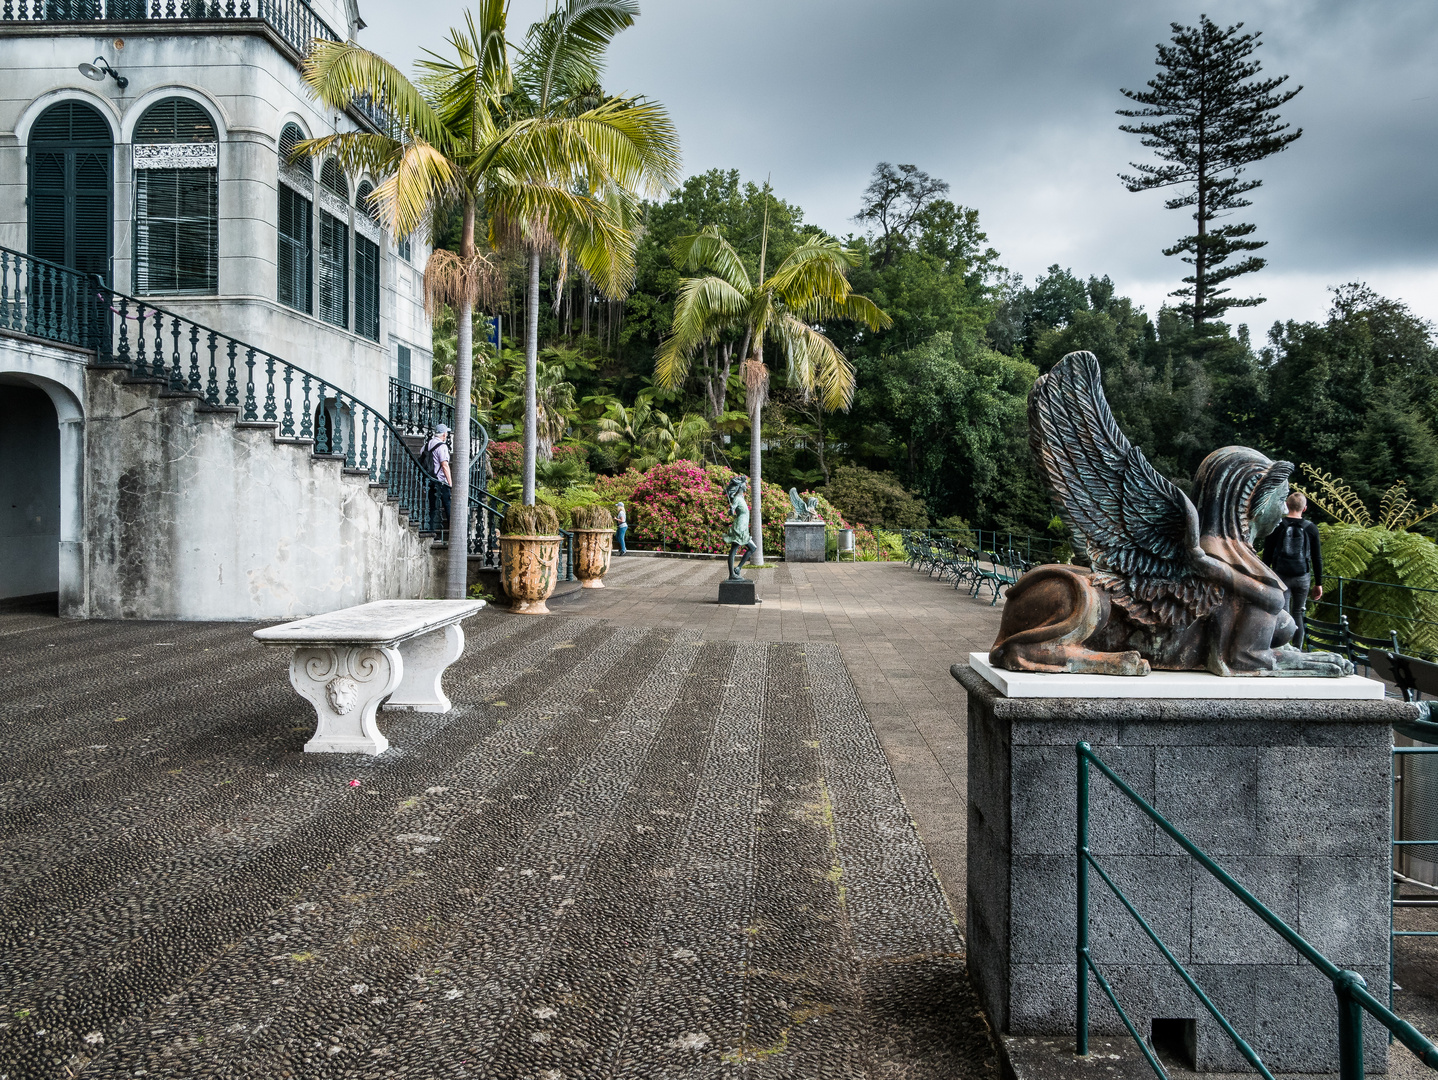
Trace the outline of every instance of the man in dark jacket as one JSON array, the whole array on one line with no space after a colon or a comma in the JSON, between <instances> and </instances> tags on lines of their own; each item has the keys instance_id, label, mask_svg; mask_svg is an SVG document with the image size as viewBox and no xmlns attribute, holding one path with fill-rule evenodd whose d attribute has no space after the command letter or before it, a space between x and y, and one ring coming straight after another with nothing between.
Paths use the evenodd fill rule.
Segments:
<instances>
[{"instance_id":1,"label":"man in dark jacket","mask_svg":"<svg viewBox=\"0 0 1438 1080\"><path fill-rule=\"evenodd\" d=\"M1304 643L1303 613L1308 599L1319 600L1322 595L1322 565L1319 534L1315 525L1302 517L1307 505L1306 497L1298 492L1291 492L1286 501L1288 512L1264 542L1263 559L1283 581L1288 591L1288 609L1298 626L1292 644L1301 649Z\"/></svg>"}]
</instances>

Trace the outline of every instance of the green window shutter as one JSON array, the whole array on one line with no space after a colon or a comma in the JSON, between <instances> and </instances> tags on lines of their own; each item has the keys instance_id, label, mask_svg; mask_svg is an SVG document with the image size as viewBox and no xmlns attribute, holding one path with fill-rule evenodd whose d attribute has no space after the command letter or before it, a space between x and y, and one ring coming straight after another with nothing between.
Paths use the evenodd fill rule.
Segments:
<instances>
[{"instance_id":1,"label":"green window shutter","mask_svg":"<svg viewBox=\"0 0 1438 1080\"><path fill-rule=\"evenodd\" d=\"M96 110L80 102L65 102L47 109L30 131L28 188L29 250L33 255L66 265L87 274L97 274L108 282L113 221L111 172L113 149L109 127Z\"/></svg>"},{"instance_id":2,"label":"green window shutter","mask_svg":"<svg viewBox=\"0 0 1438 1080\"><path fill-rule=\"evenodd\" d=\"M362 336L377 342L379 338L379 276L380 254L378 245L362 236L355 235L355 331Z\"/></svg>"},{"instance_id":3,"label":"green window shutter","mask_svg":"<svg viewBox=\"0 0 1438 1080\"><path fill-rule=\"evenodd\" d=\"M337 326L348 327L348 224L323 211L321 217L319 288L320 319Z\"/></svg>"},{"instance_id":4,"label":"green window shutter","mask_svg":"<svg viewBox=\"0 0 1438 1080\"><path fill-rule=\"evenodd\" d=\"M29 188L30 253L37 257L62 264L66 262L67 206L66 189L66 154L64 150L42 150L37 148L31 150L31 172Z\"/></svg>"},{"instance_id":5,"label":"green window shutter","mask_svg":"<svg viewBox=\"0 0 1438 1080\"><path fill-rule=\"evenodd\" d=\"M397 350L397 379L401 384L411 384L411 351L406 345L398 345Z\"/></svg>"},{"instance_id":6,"label":"green window shutter","mask_svg":"<svg viewBox=\"0 0 1438 1080\"><path fill-rule=\"evenodd\" d=\"M311 264L311 203L308 199L284 184L279 184L278 229L279 233L277 257L278 271L277 294L279 302L302 312L312 313Z\"/></svg>"}]
</instances>

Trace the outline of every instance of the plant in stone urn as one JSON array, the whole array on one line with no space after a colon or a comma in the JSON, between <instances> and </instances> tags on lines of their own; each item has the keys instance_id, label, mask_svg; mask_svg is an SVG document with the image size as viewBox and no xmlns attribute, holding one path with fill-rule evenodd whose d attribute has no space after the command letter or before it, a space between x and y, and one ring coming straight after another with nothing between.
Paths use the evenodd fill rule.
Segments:
<instances>
[{"instance_id":1,"label":"plant in stone urn","mask_svg":"<svg viewBox=\"0 0 1438 1080\"><path fill-rule=\"evenodd\" d=\"M529 614L548 614L546 602L557 584L557 569L561 543L558 516L552 507L542 504L532 506L512 505L506 510L499 539L501 559L501 585L512 600L510 611Z\"/></svg>"},{"instance_id":2,"label":"plant in stone urn","mask_svg":"<svg viewBox=\"0 0 1438 1080\"><path fill-rule=\"evenodd\" d=\"M592 505L575 507L571 515L575 549L574 573L580 579L582 588L604 588L602 579L609 568L615 526L612 514L604 506Z\"/></svg>"}]
</instances>

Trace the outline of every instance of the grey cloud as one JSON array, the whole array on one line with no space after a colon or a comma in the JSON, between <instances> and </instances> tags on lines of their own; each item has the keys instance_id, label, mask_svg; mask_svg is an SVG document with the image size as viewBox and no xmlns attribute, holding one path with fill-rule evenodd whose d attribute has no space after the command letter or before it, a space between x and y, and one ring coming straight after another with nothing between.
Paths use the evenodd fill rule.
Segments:
<instances>
[{"instance_id":1,"label":"grey cloud","mask_svg":"<svg viewBox=\"0 0 1438 1080\"><path fill-rule=\"evenodd\" d=\"M1134 283L1177 282L1185 267L1158 253L1188 226L1181 214L1164 210L1158 194L1126 194L1115 175L1146 153L1135 138L1117 133L1120 85L1138 89L1154 74L1155 44L1168 38L1170 21L1194 23L1200 13L1262 31L1264 68L1306 88L1283 112L1306 136L1285 153L1253 170L1264 182L1244 220L1257 222L1271 269L1252 280L1260 293L1268 275L1325 273L1335 282L1374 272L1404 288L1403 268L1413 269L1411 305L1438 317L1438 299L1417 288L1438 266L1438 162L1437 6L1429 0L1396 0L1379 6L1336 0L1224 0L1220 2L993 0L733 0L713 6L681 0L646 0L640 20L613 47L606 86L655 97L670 107L683 139L686 171L736 167L750 180L771 175L779 194L804 206L808 219L840 235L852 231L859 196L877 160L912 162L951 182L955 199L976 208L1007 263L1030 278L1052 262ZM463 3L363 0L364 43L408 67L423 45L436 47L447 27L460 21ZM540 0L514 0L510 24L519 31L544 11ZM1303 310L1255 310L1254 322L1318 313L1327 299L1317 295Z\"/></svg>"}]
</instances>

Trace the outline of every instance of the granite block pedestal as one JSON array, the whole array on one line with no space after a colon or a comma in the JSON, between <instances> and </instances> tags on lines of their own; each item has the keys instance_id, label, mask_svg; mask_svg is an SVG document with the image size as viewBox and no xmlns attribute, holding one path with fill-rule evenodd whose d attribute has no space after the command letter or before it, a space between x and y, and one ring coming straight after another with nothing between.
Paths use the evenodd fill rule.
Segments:
<instances>
[{"instance_id":1,"label":"granite block pedestal","mask_svg":"<svg viewBox=\"0 0 1438 1080\"><path fill-rule=\"evenodd\" d=\"M951 669L968 694L967 953L970 974L993 1027L1006 1039L1073 1034L1076 1025L1076 742L1086 740L1110 767L1220 865L1339 967L1359 971L1379 1000L1386 998L1389 966L1391 723L1412 716L1414 707L1392 700L1315 700L1307 697L1233 698L1008 698L966 662ZM1337 1011L1331 985L1094 769L1091 782L1090 849L1144 917L1274 1073L1337 1072ZM1096 874L1090 874L1090 952L1144 1036L1161 1020L1161 1030L1186 1032L1193 1063L1200 1071L1247 1071L1233 1045ZM1122 1035L1122 1023L1097 985L1090 983L1091 1034ZM1367 1067L1374 1072L1386 1069L1387 1032L1371 1019L1364 1024ZM1228 679L1224 684L1267 684L1269 694L1297 693L1281 679Z\"/></svg>"},{"instance_id":2,"label":"granite block pedestal","mask_svg":"<svg viewBox=\"0 0 1438 1080\"><path fill-rule=\"evenodd\" d=\"M754 581L746 579L738 580L726 580L720 581L718 600L719 605L754 605L759 602L756 596Z\"/></svg>"},{"instance_id":3,"label":"granite block pedestal","mask_svg":"<svg viewBox=\"0 0 1438 1080\"><path fill-rule=\"evenodd\" d=\"M785 548L784 557L786 562L824 562L826 558L826 524L822 521L811 522L795 521L785 521Z\"/></svg>"}]
</instances>

